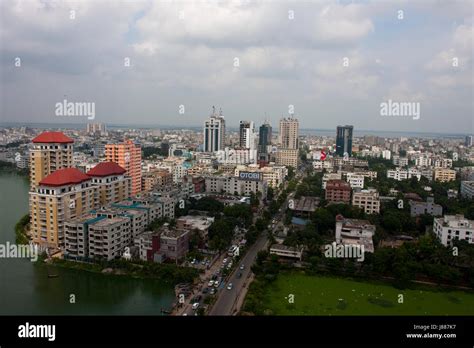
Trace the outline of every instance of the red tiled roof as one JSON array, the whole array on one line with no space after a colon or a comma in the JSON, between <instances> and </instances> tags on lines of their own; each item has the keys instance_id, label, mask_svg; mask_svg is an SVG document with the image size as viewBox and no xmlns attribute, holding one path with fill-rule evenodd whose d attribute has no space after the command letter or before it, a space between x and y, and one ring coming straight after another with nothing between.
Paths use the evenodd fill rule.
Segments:
<instances>
[{"instance_id":1,"label":"red tiled roof","mask_svg":"<svg viewBox=\"0 0 474 348\"><path fill-rule=\"evenodd\" d=\"M75 141L61 132L55 132L47 131L42 133L36 137L31 141L34 143L72 143Z\"/></svg>"},{"instance_id":2,"label":"red tiled roof","mask_svg":"<svg viewBox=\"0 0 474 348\"><path fill-rule=\"evenodd\" d=\"M126 170L114 162L102 162L96 165L96 166L86 173L89 176L95 176L102 177L112 175L117 175L122 174L126 172Z\"/></svg>"},{"instance_id":3,"label":"red tiled roof","mask_svg":"<svg viewBox=\"0 0 474 348\"><path fill-rule=\"evenodd\" d=\"M40 181L39 185L50 186L61 186L71 184L78 184L91 179L91 178L82 172L75 168L66 168L64 169L60 169L55 171L44 178Z\"/></svg>"}]
</instances>

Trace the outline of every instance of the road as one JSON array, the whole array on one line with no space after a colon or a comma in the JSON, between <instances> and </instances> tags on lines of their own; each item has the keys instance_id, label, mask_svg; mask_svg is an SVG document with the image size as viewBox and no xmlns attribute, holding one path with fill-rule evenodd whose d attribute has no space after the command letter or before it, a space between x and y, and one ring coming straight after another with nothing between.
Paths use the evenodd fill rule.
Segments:
<instances>
[{"instance_id":1,"label":"road","mask_svg":"<svg viewBox=\"0 0 474 348\"><path fill-rule=\"evenodd\" d=\"M263 233L256 242L250 247L245 256L241 259L239 264L230 276L226 286L229 282L233 284L233 288L229 290L225 288L221 290L219 295L209 314L210 315L233 315L234 305L240 297L238 296L243 296L242 290L248 284L251 273L251 266L254 262L259 251L265 248L268 240L265 232ZM240 279L236 277L239 272L243 273ZM244 263L244 269L240 271L240 265Z\"/></svg>"}]
</instances>

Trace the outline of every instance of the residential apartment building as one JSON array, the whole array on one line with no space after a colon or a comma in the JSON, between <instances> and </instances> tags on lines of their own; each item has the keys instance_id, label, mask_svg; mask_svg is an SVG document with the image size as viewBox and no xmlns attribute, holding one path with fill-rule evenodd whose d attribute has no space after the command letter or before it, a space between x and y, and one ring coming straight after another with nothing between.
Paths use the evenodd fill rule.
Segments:
<instances>
[{"instance_id":1,"label":"residential apartment building","mask_svg":"<svg viewBox=\"0 0 474 348\"><path fill-rule=\"evenodd\" d=\"M98 203L99 206L103 206L121 201L127 199L131 196L132 180L130 177L125 175L126 172L124 168L113 162L101 162L86 173L92 180L92 185L97 187Z\"/></svg>"},{"instance_id":2,"label":"residential apartment building","mask_svg":"<svg viewBox=\"0 0 474 348\"><path fill-rule=\"evenodd\" d=\"M346 218L341 215L336 216L335 238L337 244L348 245L357 245L364 246L364 252L374 252L373 239L372 239L376 229L375 226L370 224L368 220L350 219Z\"/></svg>"},{"instance_id":3,"label":"residential apartment building","mask_svg":"<svg viewBox=\"0 0 474 348\"><path fill-rule=\"evenodd\" d=\"M354 189L358 188L363 189L364 185L364 177L365 176L354 173L347 173L346 176L346 180L350 185L352 189Z\"/></svg>"},{"instance_id":4,"label":"residential apartment building","mask_svg":"<svg viewBox=\"0 0 474 348\"><path fill-rule=\"evenodd\" d=\"M34 190L42 179L57 170L72 167L73 165L73 140L61 132L51 132L43 132L32 140L32 146L29 151L30 159L30 189Z\"/></svg>"},{"instance_id":5,"label":"residential apartment building","mask_svg":"<svg viewBox=\"0 0 474 348\"><path fill-rule=\"evenodd\" d=\"M96 215L93 214L83 217L67 221L65 225L65 250L64 252L65 258L70 258L78 260L105 260L109 261L121 257L126 247L130 245L130 220L126 217L116 215L114 216Z\"/></svg>"},{"instance_id":6,"label":"residential apartment building","mask_svg":"<svg viewBox=\"0 0 474 348\"><path fill-rule=\"evenodd\" d=\"M266 181L261 180L261 178L256 180L250 179L245 180L238 177L232 176L205 176L206 190L207 193L223 193L244 196L250 196L253 192L253 194L257 194L257 192L261 192L263 198L265 198L267 193L267 185Z\"/></svg>"},{"instance_id":7,"label":"residential apartment building","mask_svg":"<svg viewBox=\"0 0 474 348\"><path fill-rule=\"evenodd\" d=\"M133 196L141 191L141 149L140 145L134 143L130 140L129 140L119 144L106 144L105 149L106 161L110 162L114 162L126 170L126 175L132 178L132 188L131 192Z\"/></svg>"},{"instance_id":8,"label":"residential apartment building","mask_svg":"<svg viewBox=\"0 0 474 348\"><path fill-rule=\"evenodd\" d=\"M173 185L173 176L168 170L162 169L156 169L142 174L142 191L151 191L156 188L158 191L162 191L166 189L171 189Z\"/></svg>"},{"instance_id":9,"label":"residential apartment building","mask_svg":"<svg viewBox=\"0 0 474 348\"><path fill-rule=\"evenodd\" d=\"M65 222L82 216L99 205L96 196L96 188L92 183L92 179L85 174L74 168L58 169L42 179L38 184L35 190L30 192L30 230L33 242L41 247L56 248L64 246L64 240Z\"/></svg>"},{"instance_id":10,"label":"residential apartment building","mask_svg":"<svg viewBox=\"0 0 474 348\"><path fill-rule=\"evenodd\" d=\"M330 203L342 203L349 204L351 200L351 194L352 190L351 189L350 184L342 180L329 180L326 185L325 199Z\"/></svg>"},{"instance_id":11,"label":"residential apartment building","mask_svg":"<svg viewBox=\"0 0 474 348\"><path fill-rule=\"evenodd\" d=\"M445 215L444 217L434 218L433 231L440 240L443 245L447 246L451 246L454 240L465 240L472 245L474 242L474 220L470 220L466 219L463 215Z\"/></svg>"},{"instance_id":12,"label":"residential apartment building","mask_svg":"<svg viewBox=\"0 0 474 348\"><path fill-rule=\"evenodd\" d=\"M420 171L414 168L409 168L408 170L399 168L398 168L394 170L387 170L387 178L396 179L394 180L400 181L408 179L412 179L410 178L415 177L420 181L421 175Z\"/></svg>"},{"instance_id":13,"label":"residential apartment building","mask_svg":"<svg viewBox=\"0 0 474 348\"><path fill-rule=\"evenodd\" d=\"M419 216L424 214L428 214L434 216L441 216L443 213L443 209L441 205L437 204L435 204L434 199L433 197L428 197L426 202L422 202L411 200L409 201L410 209L410 213L412 217Z\"/></svg>"},{"instance_id":14,"label":"residential apartment building","mask_svg":"<svg viewBox=\"0 0 474 348\"><path fill-rule=\"evenodd\" d=\"M437 168L434 170L434 174L433 179L436 181L443 182L447 182L454 181L456 178L456 171L451 169L443 168Z\"/></svg>"},{"instance_id":15,"label":"residential apartment building","mask_svg":"<svg viewBox=\"0 0 474 348\"><path fill-rule=\"evenodd\" d=\"M352 199L352 204L357 207L361 208L368 214L378 214L380 211L380 204L379 193L374 189L368 189L366 190L354 191Z\"/></svg>"}]
</instances>

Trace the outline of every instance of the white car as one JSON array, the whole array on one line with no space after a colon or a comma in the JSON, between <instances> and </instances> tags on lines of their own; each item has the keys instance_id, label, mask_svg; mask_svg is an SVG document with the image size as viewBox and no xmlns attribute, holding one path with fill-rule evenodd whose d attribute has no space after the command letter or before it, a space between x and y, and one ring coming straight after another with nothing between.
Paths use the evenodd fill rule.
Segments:
<instances>
[{"instance_id":1,"label":"white car","mask_svg":"<svg viewBox=\"0 0 474 348\"><path fill-rule=\"evenodd\" d=\"M228 261L228 259L226 258L224 258L223 262L224 266Z\"/></svg>"},{"instance_id":2,"label":"white car","mask_svg":"<svg viewBox=\"0 0 474 348\"><path fill-rule=\"evenodd\" d=\"M200 302L196 302L192 305L192 309L195 310L197 310L200 304L198 303Z\"/></svg>"},{"instance_id":3,"label":"white car","mask_svg":"<svg viewBox=\"0 0 474 348\"><path fill-rule=\"evenodd\" d=\"M244 270L245 266L246 265L242 264L241 263L240 270Z\"/></svg>"},{"instance_id":4,"label":"white car","mask_svg":"<svg viewBox=\"0 0 474 348\"><path fill-rule=\"evenodd\" d=\"M216 280L214 283L214 287L217 288L219 287L220 283L220 282Z\"/></svg>"},{"instance_id":5,"label":"white car","mask_svg":"<svg viewBox=\"0 0 474 348\"><path fill-rule=\"evenodd\" d=\"M227 287L228 290L231 290L233 288L233 284L231 283L229 283Z\"/></svg>"},{"instance_id":6,"label":"white car","mask_svg":"<svg viewBox=\"0 0 474 348\"><path fill-rule=\"evenodd\" d=\"M212 287L214 284L214 280L210 280L208 283L208 287Z\"/></svg>"}]
</instances>

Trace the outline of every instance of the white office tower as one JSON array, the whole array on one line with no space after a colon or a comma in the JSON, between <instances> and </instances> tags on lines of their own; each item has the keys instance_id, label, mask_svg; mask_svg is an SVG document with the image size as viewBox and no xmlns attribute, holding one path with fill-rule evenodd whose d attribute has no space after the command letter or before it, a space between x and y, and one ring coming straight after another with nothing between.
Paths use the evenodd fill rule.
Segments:
<instances>
[{"instance_id":1,"label":"white office tower","mask_svg":"<svg viewBox=\"0 0 474 348\"><path fill-rule=\"evenodd\" d=\"M225 120L223 116L221 110L218 115L214 106L213 107L213 111L209 119L204 122L204 152L215 152L224 149L225 137Z\"/></svg>"},{"instance_id":2,"label":"white office tower","mask_svg":"<svg viewBox=\"0 0 474 348\"><path fill-rule=\"evenodd\" d=\"M255 132L254 123L253 121L240 121L239 134L239 145L241 149L247 149L249 152L251 163L255 163L257 156L257 137Z\"/></svg>"}]
</instances>

